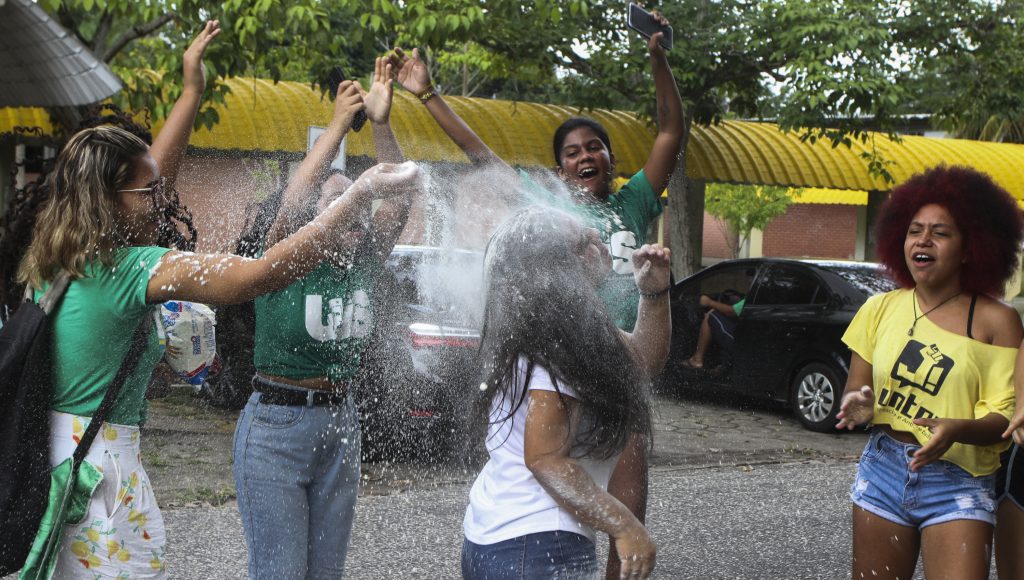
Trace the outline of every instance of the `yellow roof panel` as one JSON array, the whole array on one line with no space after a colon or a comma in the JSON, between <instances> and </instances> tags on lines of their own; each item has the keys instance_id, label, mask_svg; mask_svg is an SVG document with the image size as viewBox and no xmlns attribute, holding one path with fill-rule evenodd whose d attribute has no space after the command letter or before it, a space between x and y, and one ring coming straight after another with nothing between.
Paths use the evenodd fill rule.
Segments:
<instances>
[{"instance_id":1,"label":"yellow roof panel","mask_svg":"<svg viewBox=\"0 0 1024 580\"><path fill-rule=\"evenodd\" d=\"M804 188L800 196L794 199L794 203L815 204L836 204L865 206L868 202L868 192L860 190L847 190L823 188Z\"/></svg>"},{"instance_id":2,"label":"yellow roof panel","mask_svg":"<svg viewBox=\"0 0 1024 580\"><path fill-rule=\"evenodd\" d=\"M708 127L694 127L686 151L688 176L712 181L822 188L838 191L814 193L812 199L838 199L830 203L853 203L862 195L838 190L887 190L891 186L869 175L861 155L870 149L858 140L849 148L822 141L813 144L801 142L796 133L781 133L776 124L739 121L727 121ZM328 124L333 105L307 84L246 78L227 79L232 91L217 108L221 121L211 130L196 130L190 143L194 147L223 150L303 153L306 149L308 127ZM477 98L445 97L446 101L500 157L515 165L552 167L551 139L558 124L581 111L568 107ZM942 163L969 165L988 174L1020 200L1024 197L1024 145L906 136L897 144L880 133L870 134L880 155L894 163L888 168L898 184L926 168ZM424 106L413 96L400 90L395 93L391 124L406 156L413 160L467 162L465 155L443 133ZM620 174L632 174L643 166L654 139L654 128L625 111L594 110L582 112L606 125L611 138ZM48 134L54 130L43 109L0 109L0 134L10 132L14 126L40 126ZM371 130L350 134L347 145L349 155L375 156ZM163 123L157 122L153 129L158 132Z\"/></svg>"}]
</instances>

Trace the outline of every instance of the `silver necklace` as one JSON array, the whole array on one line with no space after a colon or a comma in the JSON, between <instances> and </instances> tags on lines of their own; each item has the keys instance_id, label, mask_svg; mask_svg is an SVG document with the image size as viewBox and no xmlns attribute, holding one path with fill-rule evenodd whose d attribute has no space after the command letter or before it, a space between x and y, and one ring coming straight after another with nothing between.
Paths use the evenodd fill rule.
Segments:
<instances>
[{"instance_id":1,"label":"silver necklace","mask_svg":"<svg viewBox=\"0 0 1024 580\"><path fill-rule=\"evenodd\" d=\"M916 287L913 291L913 300L912 298L914 313L914 320L907 333L908 336L913 336L916 323L923 317L956 298L962 293L958 292L940 303L919 315L918 316L916 306L917 302L916 297Z\"/></svg>"}]
</instances>

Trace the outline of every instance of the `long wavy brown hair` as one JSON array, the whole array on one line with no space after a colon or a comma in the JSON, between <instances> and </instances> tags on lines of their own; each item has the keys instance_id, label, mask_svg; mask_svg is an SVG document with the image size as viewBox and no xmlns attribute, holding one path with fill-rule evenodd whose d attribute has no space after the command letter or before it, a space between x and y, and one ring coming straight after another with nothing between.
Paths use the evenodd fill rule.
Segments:
<instances>
[{"instance_id":1,"label":"long wavy brown hair","mask_svg":"<svg viewBox=\"0 0 1024 580\"><path fill-rule=\"evenodd\" d=\"M49 181L50 195L37 220L29 247L19 269L17 281L39 287L62 271L75 278L82 277L87 263L96 259L109 266L115 250L129 244L116 217L117 190L123 189L130 178L136 159L148 152L148 146L141 138L119 127L104 125L83 130L72 136L59 155ZM153 199L161 219L159 230L166 230L172 219L180 220L191 233L191 240L163 233L159 235L161 243L185 249L195 245L195 233L187 208L181 206L175 193L166 191L161 200Z\"/></svg>"}]
</instances>

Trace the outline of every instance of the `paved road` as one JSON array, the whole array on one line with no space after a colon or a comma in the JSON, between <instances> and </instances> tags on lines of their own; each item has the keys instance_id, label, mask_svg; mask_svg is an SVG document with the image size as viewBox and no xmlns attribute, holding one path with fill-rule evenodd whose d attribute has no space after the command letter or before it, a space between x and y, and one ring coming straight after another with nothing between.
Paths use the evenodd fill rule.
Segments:
<instances>
[{"instance_id":1,"label":"paved road","mask_svg":"<svg viewBox=\"0 0 1024 580\"><path fill-rule=\"evenodd\" d=\"M653 474L649 528L660 549L654 579L833 579L849 577L849 506L846 493L855 468L853 462L809 462L746 467L684 468L656 468ZM346 577L354 579L406 578L443 579L459 577L458 556L461 543L461 520L469 485L462 484L359 499ZM193 580L244 578L245 551L236 508L230 505L217 508L182 508L165 512L171 546L167 558L172 577Z\"/></svg>"},{"instance_id":2,"label":"paved road","mask_svg":"<svg viewBox=\"0 0 1024 580\"><path fill-rule=\"evenodd\" d=\"M849 573L849 533L847 492L864 439L864 434L815 434L806 431L784 411L760 408L738 409L733 404L660 395L656 404L657 413L649 526L661 550L656 578L841 578ZM349 560L349 578L454 578L459 576L458 557L461 540L461 521L473 470L412 463L393 465L366 465L364 492L359 502ZM168 562L176 579L244 578L245 551L236 507L231 503L220 507L173 507L165 511L171 542ZM172 432L193 429L187 421L157 421L156 429L168 432L164 450L182 442ZM164 490L173 495L183 480L154 474L158 498ZM208 433L203 444L211 449L224 448L223 434Z\"/></svg>"}]
</instances>

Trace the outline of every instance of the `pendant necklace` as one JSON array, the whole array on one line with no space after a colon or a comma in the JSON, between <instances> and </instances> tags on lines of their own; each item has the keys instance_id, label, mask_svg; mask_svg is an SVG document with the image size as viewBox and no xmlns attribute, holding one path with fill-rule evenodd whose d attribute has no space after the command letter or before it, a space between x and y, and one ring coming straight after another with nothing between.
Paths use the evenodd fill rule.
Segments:
<instances>
[{"instance_id":1,"label":"pendant necklace","mask_svg":"<svg viewBox=\"0 0 1024 580\"><path fill-rule=\"evenodd\" d=\"M916 287L913 291L913 298L914 320L907 332L907 335L912 337L914 334L914 330L918 321L930 313L956 298L962 293L958 292L940 303L919 315L917 313Z\"/></svg>"}]
</instances>

